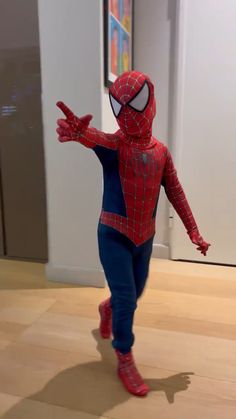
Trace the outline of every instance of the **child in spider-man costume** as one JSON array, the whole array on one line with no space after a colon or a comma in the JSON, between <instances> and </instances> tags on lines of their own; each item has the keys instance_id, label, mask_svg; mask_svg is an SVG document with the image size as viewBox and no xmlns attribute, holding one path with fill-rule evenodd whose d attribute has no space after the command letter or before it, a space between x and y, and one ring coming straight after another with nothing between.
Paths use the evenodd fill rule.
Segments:
<instances>
[{"instance_id":1,"label":"child in spider-man costume","mask_svg":"<svg viewBox=\"0 0 236 419\"><path fill-rule=\"evenodd\" d=\"M168 198L180 217L192 242L197 245L202 254L206 255L209 245L203 239L200 234L183 190L177 176L170 153L166 146L152 136L152 125L156 112L153 84L147 76L139 72L134 71L124 73L116 79L109 91L111 106L120 128L115 134L107 134L88 126L93 116L89 115L80 118L76 117L62 102L58 102L58 106L64 113L67 119L59 119L57 131L61 142L76 141L94 150L103 167L104 183L104 189L102 209L98 229L99 252L101 261L111 293L111 297L100 304L99 309L101 318L100 329L102 337L109 338L113 333L113 339L112 343L118 359L118 374L127 390L133 394L140 396L146 395L149 390L139 373L134 362L131 349L134 342L134 336L132 330L134 313L137 305L137 299L142 295L147 279L155 229L155 219L159 194L162 184Z\"/></svg>"}]
</instances>

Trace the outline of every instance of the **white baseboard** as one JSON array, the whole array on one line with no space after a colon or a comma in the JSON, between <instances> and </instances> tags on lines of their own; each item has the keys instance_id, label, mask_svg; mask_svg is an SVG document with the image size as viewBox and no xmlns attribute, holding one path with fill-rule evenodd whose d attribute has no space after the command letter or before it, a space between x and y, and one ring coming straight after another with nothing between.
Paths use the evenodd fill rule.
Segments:
<instances>
[{"instance_id":1,"label":"white baseboard","mask_svg":"<svg viewBox=\"0 0 236 419\"><path fill-rule=\"evenodd\" d=\"M169 249L170 251L169 246L164 245L160 244L155 244L154 242L153 246L153 250L152 255L153 258L168 259L170 258Z\"/></svg>"},{"instance_id":2,"label":"white baseboard","mask_svg":"<svg viewBox=\"0 0 236 419\"><path fill-rule=\"evenodd\" d=\"M78 267L58 266L54 266L49 263L46 266L46 275L48 280L58 282L70 283L94 287L101 287L99 288L105 287L105 280L103 271L98 269L89 269L87 270L83 268Z\"/></svg>"}]
</instances>

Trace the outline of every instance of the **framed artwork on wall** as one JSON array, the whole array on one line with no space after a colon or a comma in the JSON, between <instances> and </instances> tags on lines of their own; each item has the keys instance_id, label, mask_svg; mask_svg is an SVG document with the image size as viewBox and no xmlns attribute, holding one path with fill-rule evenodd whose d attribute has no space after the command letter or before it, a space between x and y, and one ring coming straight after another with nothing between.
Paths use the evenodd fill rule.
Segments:
<instances>
[{"instance_id":1,"label":"framed artwork on wall","mask_svg":"<svg viewBox=\"0 0 236 419\"><path fill-rule=\"evenodd\" d=\"M104 57L105 61L104 65L105 73L105 86L109 87L116 79L121 74L125 71L130 71L133 67L133 54L134 12L134 0L104 0Z\"/></svg>"}]
</instances>

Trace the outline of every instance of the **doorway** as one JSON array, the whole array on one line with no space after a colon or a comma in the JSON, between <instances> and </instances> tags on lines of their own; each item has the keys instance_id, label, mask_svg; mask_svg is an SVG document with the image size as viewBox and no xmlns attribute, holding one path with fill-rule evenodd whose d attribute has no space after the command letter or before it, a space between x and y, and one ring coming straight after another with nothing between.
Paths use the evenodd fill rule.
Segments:
<instances>
[{"instance_id":1,"label":"doorway","mask_svg":"<svg viewBox=\"0 0 236 419\"><path fill-rule=\"evenodd\" d=\"M0 255L5 257L47 261L47 236L45 177L41 104L41 84L37 0L25 0L19 5L16 0L10 0L1 6L0 29L1 44L0 49L0 175Z\"/></svg>"}]
</instances>

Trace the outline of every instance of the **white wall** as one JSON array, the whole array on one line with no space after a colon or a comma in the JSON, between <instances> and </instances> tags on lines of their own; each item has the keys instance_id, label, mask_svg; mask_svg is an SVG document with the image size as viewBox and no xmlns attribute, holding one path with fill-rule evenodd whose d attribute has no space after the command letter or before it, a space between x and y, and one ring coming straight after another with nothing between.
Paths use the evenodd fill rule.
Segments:
<instances>
[{"instance_id":1,"label":"white wall","mask_svg":"<svg viewBox=\"0 0 236 419\"><path fill-rule=\"evenodd\" d=\"M172 78L174 66L174 50L175 24L175 0L150 0L146 1L140 0L135 0L135 45L134 53L135 61L135 68L148 74L154 83L157 103L157 116L154 122L153 129L153 133L160 141L166 143L171 149L171 142L172 136L170 128L171 112L171 103L173 96ZM169 204L162 189L157 214L156 236L154 242L154 255L168 257L169 233L168 223L169 209Z\"/></svg>"},{"instance_id":2,"label":"white wall","mask_svg":"<svg viewBox=\"0 0 236 419\"><path fill-rule=\"evenodd\" d=\"M102 127L104 132L114 132L119 129L119 127L114 116L111 108L109 99L108 90L106 87L102 87Z\"/></svg>"},{"instance_id":3,"label":"white wall","mask_svg":"<svg viewBox=\"0 0 236 419\"><path fill-rule=\"evenodd\" d=\"M99 261L97 248L96 229L101 206L102 192L102 173L100 165L93 152L76 143L60 144L55 133L56 119L61 115L55 104L57 100L64 100L79 116L91 112L94 116L92 124L98 128L102 128L102 119L105 118L102 106L104 98L101 86L103 75L101 40L102 28L102 2L91 0L38 0L42 75L44 132L46 167L48 214L49 252L49 261L47 272L49 278L60 280L77 281L95 285L103 285L104 283Z\"/></svg>"},{"instance_id":4,"label":"white wall","mask_svg":"<svg viewBox=\"0 0 236 419\"><path fill-rule=\"evenodd\" d=\"M235 187L236 183L236 126L235 122L236 110L236 30L235 26L236 12L236 0L180 0L178 13L179 19L178 65L177 90L177 100L175 112L176 122L175 126L176 136L176 153L180 175L201 232L205 239L213 243L205 259L189 241L183 228L177 217L174 217L174 224L172 242L172 258L177 258L218 263L236 264L236 250L235 243L236 221L235 215L236 201Z\"/></svg>"}]
</instances>

